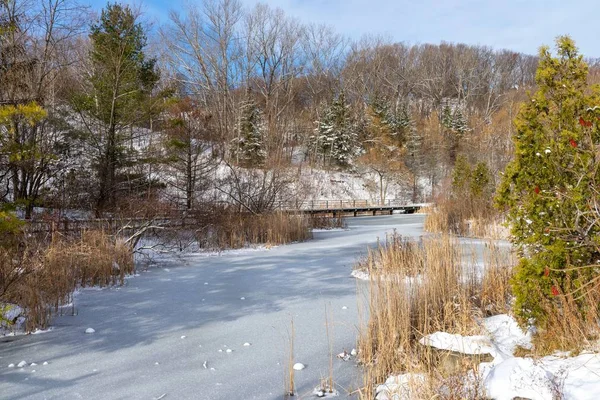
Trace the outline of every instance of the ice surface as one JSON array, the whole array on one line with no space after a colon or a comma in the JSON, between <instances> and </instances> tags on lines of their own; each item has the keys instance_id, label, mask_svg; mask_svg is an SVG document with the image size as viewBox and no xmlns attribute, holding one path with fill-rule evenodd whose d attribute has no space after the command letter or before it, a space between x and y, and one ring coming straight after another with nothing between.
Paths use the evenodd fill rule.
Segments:
<instances>
[{"instance_id":1,"label":"ice surface","mask_svg":"<svg viewBox=\"0 0 600 400\"><path fill-rule=\"evenodd\" d=\"M359 256L365 254L367 245L375 246L377 240L396 228L401 235L421 235L423 215L391 216L348 218L349 230L315 233L312 241L253 251L231 253L223 252L218 257L190 254L177 258L166 255L156 261L171 272L147 273L128 281L125 287L82 291L74 298L79 314L56 317L52 322L54 329L44 334L7 337L0 345L0 351L5 367L0 367L1 397L11 399L75 398L98 399L154 399L166 393L165 399L217 399L273 400L282 398L284 387L282 377L288 373L289 335L292 316L294 320L294 359L311 366L295 376L296 392L309 397L322 376L328 375L329 347L325 325L325 304L332 313L332 323L335 328L332 343L334 349L352 349L356 344L356 327L359 323L357 306L342 310L343 305L356 304L357 285L369 285L349 277L353 264ZM352 363L335 359L333 372L337 387L358 387L362 382L359 369ZM41 368L26 382L18 370L5 365L22 360L50 360L51 364ZM247 342L253 345L228 355L216 352L225 344L239 346ZM81 335L89 326L102 334ZM171 281L163 281L167 274Z\"/></svg>"}]
</instances>

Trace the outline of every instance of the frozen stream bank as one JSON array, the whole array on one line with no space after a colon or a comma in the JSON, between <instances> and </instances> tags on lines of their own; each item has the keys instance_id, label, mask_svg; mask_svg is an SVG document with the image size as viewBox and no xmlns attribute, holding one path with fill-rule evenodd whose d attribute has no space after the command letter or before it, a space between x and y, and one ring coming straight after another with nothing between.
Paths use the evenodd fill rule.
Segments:
<instances>
[{"instance_id":1,"label":"frozen stream bank","mask_svg":"<svg viewBox=\"0 0 600 400\"><path fill-rule=\"evenodd\" d=\"M317 232L313 241L258 251L251 251L212 257L190 255L182 259L163 261L160 266L129 280L126 287L84 291L76 298L77 316L62 316L54 319L52 331L43 334L0 338L0 399L248 399L273 400L283 398L290 321L293 316L295 327L295 361L305 364L307 369L296 372L296 388L300 395L308 394L328 372L328 346L325 325L325 305L329 306L333 320L333 349L335 354L356 347L358 317L355 279L350 277L352 266L358 256L365 253L366 247L395 229L403 236L422 235L423 215L350 218L348 231ZM334 359L334 377L342 398L361 383L360 372L353 362ZM28 364L25 368L7 367L23 360ZM91 334L84 333L89 326L96 331Z\"/></svg>"}]
</instances>

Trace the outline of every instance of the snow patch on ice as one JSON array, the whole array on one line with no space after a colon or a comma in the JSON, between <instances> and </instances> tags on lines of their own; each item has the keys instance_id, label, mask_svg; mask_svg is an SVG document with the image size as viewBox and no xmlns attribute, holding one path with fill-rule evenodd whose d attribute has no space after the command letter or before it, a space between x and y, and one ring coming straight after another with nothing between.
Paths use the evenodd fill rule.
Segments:
<instances>
[{"instance_id":1,"label":"snow patch on ice","mask_svg":"<svg viewBox=\"0 0 600 400\"><path fill-rule=\"evenodd\" d=\"M491 354L494 356L496 352L489 338L485 336L464 336L456 334L451 334L444 332L437 332L425 336L419 340L421 344L439 349L457 352L465 354L475 355L480 354Z\"/></svg>"},{"instance_id":2,"label":"snow patch on ice","mask_svg":"<svg viewBox=\"0 0 600 400\"><path fill-rule=\"evenodd\" d=\"M356 269L351 272L351 276L360 280L370 281L370 277L369 274L365 271Z\"/></svg>"},{"instance_id":3,"label":"snow patch on ice","mask_svg":"<svg viewBox=\"0 0 600 400\"><path fill-rule=\"evenodd\" d=\"M390 376L383 385L379 385L376 389L376 400L410 400L416 398L417 390L418 387L422 386L425 380L425 376L421 374L409 373L395 376Z\"/></svg>"},{"instance_id":4,"label":"snow patch on ice","mask_svg":"<svg viewBox=\"0 0 600 400\"><path fill-rule=\"evenodd\" d=\"M300 363L296 363L293 365L293 369L297 371L303 370L307 367L304 364Z\"/></svg>"}]
</instances>

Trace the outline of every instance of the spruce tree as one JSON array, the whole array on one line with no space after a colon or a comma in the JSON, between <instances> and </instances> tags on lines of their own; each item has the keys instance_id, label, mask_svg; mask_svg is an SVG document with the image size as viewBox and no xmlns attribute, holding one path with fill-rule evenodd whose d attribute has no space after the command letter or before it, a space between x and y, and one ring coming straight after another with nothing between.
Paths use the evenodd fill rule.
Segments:
<instances>
[{"instance_id":1,"label":"spruce tree","mask_svg":"<svg viewBox=\"0 0 600 400\"><path fill-rule=\"evenodd\" d=\"M238 131L238 136L232 144L232 151L234 156L239 164L250 167L254 167L261 166L264 162L266 157L266 153L263 139L264 135L264 125L261 111L255 103L251 100L244 103L242 110Z\"/></svg>"},{"instance_id":2,"label":"spruce tree","mask_svg":"<svg viewBox=\"0 0 600 400\"><path fill-rule=\"evenodd\" d=\"M454 125L453 122L452 110L448 104L446 104L443 108L441 114L440 121L442 126L448 130L452 130Z\"/></svg>"},{"instance_id":3,"label":"spruce tree","mask_svg":"<svg viewBox=\"0 0 600 400\"><path fill-rule=\"evenodd\" d=\"M574 299L580 299L598 280L597 264L599 259L600 227L596 204L600 170L596 149L600 142L599 116L600 92L596 86L588 91L587 81L588 67L570 37L559 37L557 41L557 56L553 57L547 47L541 48L536 79L538 89L522 107L515 121L516 131L514 138L515 158L507 167L497 195L497 204L507 210L507 218L521 258L513 282L513 289L516 296L515 312L525 321L532 317L536 319L539 326L543 328L547 317L544 305L554 304L557 296L572 295ZM577 301L579 308L584 305Z\"/></svg>"},{"instance_id":4,"label":"spruce tree","mask_svg":"<svg viewBox=\"0 0 600 400\"><path fill-rule=\"evenodd\" d=\"M451 118L450 129L455 132L459 134L464 134L469 130L468 123L461 110L457 108L453 114Z\"/></svg>"},{"instance_id":5,"label":"spruce tree","mask_svg":"<svg viewBox=\"0 0 600 400\"><path fill-rule=\"evenodd\" d=\"M358 138L356 126L352 118L349 105L346 102L344 94L342 92L338 97L325 111L315 130L315 134L311 138L312 145L316 148L317 152L323 156L324 160L330 164L335 164L339 166L348 166L353 158L358 154L357 140Z\"/></svg>"}]
</instances>

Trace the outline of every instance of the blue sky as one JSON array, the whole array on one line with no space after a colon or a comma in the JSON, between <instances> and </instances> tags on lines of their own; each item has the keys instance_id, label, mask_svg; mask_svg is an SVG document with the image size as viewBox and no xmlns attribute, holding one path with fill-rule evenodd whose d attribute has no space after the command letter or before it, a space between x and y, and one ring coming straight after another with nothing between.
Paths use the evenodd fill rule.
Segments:
<instances>
[{"instance_id":1,"label":"blue sky","mask_svg":"<svg viewBox=\"0 0 600 400\"><path fill-rule=\"evenodd\" d=\"M541 44L552 45L555 37L562 34L572 35L583 54L590 57L600 57L600 32L597 23L600 12L600 0L594 0L420 0L263 0L262 2L284 9L286 13L306 22L317 22L330 24L339 32L356 39L365 34L383 34L397 41L413 43L438 43L442 41L485 45L500 49L506 48L534 55ZM125 0L124 2L141 5L148 19L160 22L165 22L168 10L181 8L186 4L202 4L196 0ZM91 0L93 7L99 9L107 2L100 0ZM248 8L255 4L257 0L241 0Z\"/></svg>"}]
</instances>

